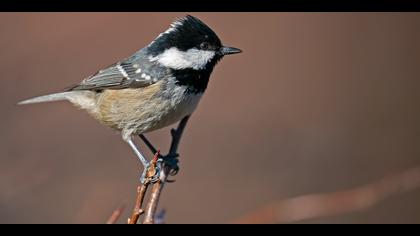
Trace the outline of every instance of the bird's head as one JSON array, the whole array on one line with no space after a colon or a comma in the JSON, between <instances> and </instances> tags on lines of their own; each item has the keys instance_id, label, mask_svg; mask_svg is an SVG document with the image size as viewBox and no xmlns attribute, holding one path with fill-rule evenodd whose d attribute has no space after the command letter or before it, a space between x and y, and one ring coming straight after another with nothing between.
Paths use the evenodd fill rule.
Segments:
<instances>
[{"instance_id":1,"label":"bird's head","mask_svg":"<svg viewBox=\"0 0 420 236\"><path fill-rule=\"evenodd\" d=\"M219 38L213 30L197 18L189 15L174 21L171 25L169 29L159 35L147 48L150 61L154 61L166 67L176 70L190 69L199 71L202 70L212 70L219 60L226 55L238 53L242 51L236 48L224 46Z\"/></svg>"}]
</instances>

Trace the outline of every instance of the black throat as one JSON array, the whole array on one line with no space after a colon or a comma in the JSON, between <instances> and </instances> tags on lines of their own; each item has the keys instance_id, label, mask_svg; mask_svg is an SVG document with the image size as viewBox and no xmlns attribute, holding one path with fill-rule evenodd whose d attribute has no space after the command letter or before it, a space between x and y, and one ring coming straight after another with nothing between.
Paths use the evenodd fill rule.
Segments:
<instances>
[{"instance_id":1,"label":"black throat","mask_svg":"<svg viewBox=\"0 0 420 236\"><path fill-rule=\"evenodd\" d=\"M174 69L173 74L176 79L176 84L178 85L187 86L187 92L190 93L202 93L206 90L209 80L212 69L200 70L188 69L184 69L182 70L175 70Z\"/></svg>"}]
</instances>

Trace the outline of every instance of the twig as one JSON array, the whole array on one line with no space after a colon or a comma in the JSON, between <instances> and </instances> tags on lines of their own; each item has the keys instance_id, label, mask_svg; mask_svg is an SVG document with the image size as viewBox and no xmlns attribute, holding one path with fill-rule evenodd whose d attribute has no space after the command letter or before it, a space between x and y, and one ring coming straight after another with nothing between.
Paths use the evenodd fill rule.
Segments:
<instances>
[{"instance_id":1,"label":"twig","mask_svg":"<svg viewBox=\"0 0 420 236\"><path fill-rule=\"evenodd\" d=\"M145 216L143 222L143 224L154 224L155 218L154 218L157 208L161 193L164 185L164 181L166 181L166 174L164 178L165 179L159 181L153 185L151 192L152 192L148 203L146 207Z\"/></svg>"},{"instance_id":2,"label":"twig","mask_svg":"<svg viewBox=\"0 0 420 236\"><path fill-rule=\"evenodd\" d=\"M125 208L125 205L123 205L121 206L115 210L113 212L109 219L107 220L106 224L115 224L118 220Z\"/></svg>"},{"instance_id":3,"label":"twig","mask_svg":"<svg viewBox=\"0 0 420 236\"><path fill-rule=\"evenodd\" d=\"M142 208L143 201L148 187L148 184L144 184L137 187L137 196L134 208L132 214L132 215L128 220L128 224L137 224L139 218L142 213L144 212Z\"/></svg>"},{"instance_id":4,"label":"twig","mask_svg":"<svg viewBox=\"0 0 420 236\"><path fill-rule=\"evenodd\" d=\"M276 203L273 203L232 222L233 223L288 223L322 217L335 215L364 210L377 204L387 198L395 195L409 192L420 188L420 167L416 167L394 175L386 177L366 185L347 190L330 193L305 195L282 200Z\"/></svg>"},{"instance_id":5,"label":"twig","mask_svg":"<svg viewBox=\"0 0 420 236\"><path fill-rule=\"evenodd\" d=\"M164 165L159 178L159 181L152 185L150 198L145 209L145 216L143 222L145 224L153 224L155 221L155 216L162 190L164 186L167 181L168 176L172 169L169 165ZM172 140L169 152L167 155L163 156L163 158L176 158L178 154L177 153L178 147L184 130L188 121L189 117L188 115L187 117L183 118L176 129L172 129L171 132Z\"/></svg>"}]
</instances>

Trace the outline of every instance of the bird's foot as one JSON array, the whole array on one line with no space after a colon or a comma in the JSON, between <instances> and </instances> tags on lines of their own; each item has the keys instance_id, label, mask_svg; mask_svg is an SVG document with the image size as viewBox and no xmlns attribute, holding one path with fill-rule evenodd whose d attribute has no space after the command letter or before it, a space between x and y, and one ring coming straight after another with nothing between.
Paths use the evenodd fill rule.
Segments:
<instances>
[{"instance_id":1,"label":"bird's foot","mask_svg":"<svg viewBox=\"0 0 420 236\"><path fill-rule=\"evenodd\" d=\"M160 154L160 150L158 150L155 154L153 158L145 167L142 175L140 180L142 184L146 185L147 184L151 183L155 183L159 181L160 175L160 173L162 169L162 164L163 160Z\"/></svg>"},{"instance_id":2,"label":"bird's foot","mask_svg":"<svg viewBox=\"0 0 420 236\"><path fill-rule=\"evenodd\" d=\"M179 166L178 165L179 161L178 158L179 154L169 155L167 155L163 157L160 155L160 150L158 150L151 161L147 164L144 170L140 180L142 184L145 184L154 183L158 182L160 178L161 172L164 168L169 168L169 175L173 176L177 174L179 170ZM166 180L169 182L175 182L172 180Z\"/></svg>"},{"instance_id":3,"label":"bird's foot","mask_svg":"<svg viewBox=\"0 0 420 236\"><path fill-rule=\"evenodd\" d=\"M173 176L177 174L179 171L179 164L178 166L179 160L178 161L179 154L169 155L171 154L169 154L164 157L163 158L163 164L167 167L169 168L169 175Z\"/></svg>"}]
</instances>

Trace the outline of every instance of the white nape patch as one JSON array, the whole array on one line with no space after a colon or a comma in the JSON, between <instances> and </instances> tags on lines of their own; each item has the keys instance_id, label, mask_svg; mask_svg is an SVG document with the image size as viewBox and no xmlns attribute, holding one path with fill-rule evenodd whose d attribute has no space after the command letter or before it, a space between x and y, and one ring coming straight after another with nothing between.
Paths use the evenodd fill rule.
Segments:
<instances>
[{"instance_id":1,"label":"white nape patch","mask_svg":"<svg viewBox=\"0 0 420 236\"><path fill-rule=\"evenodd\" d=\"M170 26L170 28L169 28L164 32L161 34L167 34L177 30L177 28L183 25L183 23L179 20L175 20L177 21L172 22Z\"/></svg>"},{"instance_id":2,"label":"white nape patch","mask_svg":"<svg viewBox=\"0 0 420 236\"><path fill-rule=\"evenodd\" d=\"M128 75L124 69L119 63L117 66L117 67L119 71L120 71L123 76L129 80L130 80L129 76Z\"/></svg>"},{"instance_id":3,"label":"white nape patch","mask_svg":"<svg viewBox=\"0 0 420 236\"><path fill-rule=\"evenodd\" d=\"M146 76L145 72L144 74L143 72L141 75L141 78L145 78Z\"/></svg>"},{"instance_id":4,"label":"white nape patch","mask_svg":"<svg viewBox=\"0 0 420 236\"><path fill-rule=\"evenodd\" d=\"M151 76L150 75L146 75L145 79L148 80L152 79L151 78Z\"/></svg>"},{"instance_id":5,"label":"white nape patch","mask_svg":"<svg viewBox=\"0 0 420 236\"><path fill-rule=\"evenodd\" d=\"M149 58L151 62L156 61L162 65L174 69L182 69L191 68L195 70L199 70L204 68L211 59L215 56L215 52L213 51L195 49L195 48L185 51L181 51L174 47L167 49L162 53L154 57Z\"/></svg>"},{"instance_id":6,"label":"white nape patch","mask_svg":"<svg viewBox=\"0 0 420 236\"><path fill-rule=\"evenodd\" d=\"M155 41L161 37L166 34L170 34L172 32L176 31L178 27L182 26L183 25L182 21L183 19L181 18L179 19L178 19L171 23L170 27L165 31L159 34L149 45L153 44Z\"/></svg>"},{"instance_id":7,"label":"white nape patch","mask_svg":"<svg viewBox=\"0 0 420 236\"><path fill-rule=\"evenodd\" d=\"M142 69L141 71L141 68L137 69L135 72L136 74L141 73Z\"/></svg>"}]
</instances>

